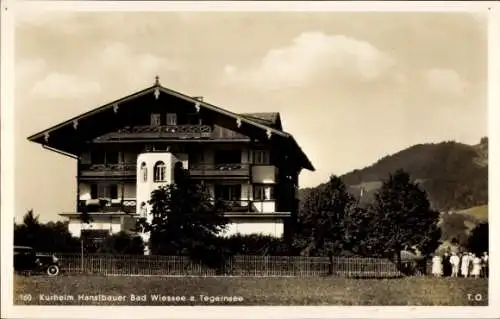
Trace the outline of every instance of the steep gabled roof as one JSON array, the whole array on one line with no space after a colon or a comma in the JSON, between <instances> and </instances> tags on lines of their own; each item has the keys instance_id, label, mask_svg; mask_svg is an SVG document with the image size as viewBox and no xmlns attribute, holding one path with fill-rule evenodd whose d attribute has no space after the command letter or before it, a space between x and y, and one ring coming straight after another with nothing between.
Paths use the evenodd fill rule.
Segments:
<instances>
[{"instance_id":1,"label":"steep gabled roof","mask_svg":"<svg viewBox=\"0 0 500 319\"><path fill-rule=\"evenodd\" d=\"M315 170L307 157L302 151L293 138L292 135L282 130L281 122L279 113L274 112L266 113L250 113L238 114L227 110L206 102L195 97L189 96L162 86L157 79L155 85L122 98L115 100L104 105L79 115L61 123L28 137L28 140L47 146L53 149L65 152L65 150L59 149L47 142L52 134L58 134L64 136L64 133L71 132L71 129L79 127L80 123L93 123L91 119L98 119L104 122L113 116L119 110L121 106L131 101L145 97L149 94L154 95L157 100L163 94L169 95L191 103L198 109L204 109L219 115L234 119L238 126L247 125L261 131L264 136L277 136L284 139L292 148L299 152L299 156L305 168L311 170Z\"/></svg>"},{"instance_id":2,"label":"steep gabled roof","mask_svg":"<svg viewBox=\"0 0 500 319\"><path fill-rule=\"evenodd\" d=\"M112 110L115 106L147 94L158 92L159 95L162 92L177 97L200 106L223 114L261 128L284 137L291 137L290 134L262 123L262 119L244 116L221 108L198 99L164 87L158 83L153 86L120 99L113 101L102 106L77 116L59 124L35 134L27 138L31 141L35 141L46 134L65 126L69 125L73 125L74 122L102 112Z\"/></svg>"},{"instance_id":3,"label":"steep gabled roof","mask_svg":"<svg viewBox=\"0 0 500 319\"><path fill-rule=\"evenodd\" d=\"M259 113L241 113L239 114L247 118L278 129L282 131L280 116L281 115L277 112L263 112Z\"/></svg>"}]
</instances>

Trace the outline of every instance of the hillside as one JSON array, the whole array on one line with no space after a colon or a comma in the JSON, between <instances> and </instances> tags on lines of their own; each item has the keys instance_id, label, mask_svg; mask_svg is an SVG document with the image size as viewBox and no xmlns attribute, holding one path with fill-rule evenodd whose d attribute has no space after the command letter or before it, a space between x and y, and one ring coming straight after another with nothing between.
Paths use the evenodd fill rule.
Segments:
<instances>
[{"instance_id":1,"label":"hillside","mask_svg":"<svg viewBox=\"0 0 500 319\"><path fill-rule=\"evenodd\" d=\"M477 206L486 205L488 201L488 138L483 138L478 145L470 145L454 142L445 142L434 144L421 144L410 147L392 155L386 156L369 167L353 171L341 176L352 195L358 196L363 191L362 203L369 202L375 192L390 173L400 169L407 171L427 192L434 208L443 211L462 210ZM301 190L301 199L312 189L311 188Z\"/></svg>"},{"instance_id":2,"label":"hillside","mask_svg":"<svg viewBox=\"0 0 500 319\"><path fill-rule=\"evenodd\" d=\"M449 212L445 212L441 213L439 225L442 232L441 238L442 244L439 250L443 251L447 249L453 250L457 244L462 247L466 246L470 235L476 227L483 223L488 222L488 205L483 205L451 213Z\"/></svg>"}]
</instances>

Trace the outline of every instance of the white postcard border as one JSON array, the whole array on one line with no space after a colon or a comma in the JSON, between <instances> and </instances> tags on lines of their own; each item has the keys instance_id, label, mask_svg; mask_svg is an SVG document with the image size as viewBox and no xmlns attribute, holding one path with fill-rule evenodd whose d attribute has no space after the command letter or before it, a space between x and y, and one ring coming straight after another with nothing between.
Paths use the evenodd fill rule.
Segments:
<instances>
[{"instance_id":1,"label":"white postcard border","mask_svg":"<svg viewBox=\"0 0 500 319\"><path fill-rule=\"evenodd\" d=\"M121 316L157 318L161 317L178 318L202 317L207 318L245 318L268 317L293 318L324 318L337 317L360 318L397 318L404 317L427 318L431 317L448 318L498 317L500 313L498 305L500 294L496 269L499 269L499 249L494 245L499 239L498 232L490 232L490 264L489 307L358 307L338 306L302 307L288 306L284 307L204 306L189 307L177 306L154 307L134 306L13 306L12 247L13 243L14 183L14 138L15 134L14 119L15 106L14 95L14 19L13 14L15 10L110 11L243 11L392 11L398 12L409 11L463 12L468 11L489 13L488 109L489 135L489 162L494 164L489 166L489 219L490 229L494 229L498 219L494 215L499 210L495 190L499 189L500 168L493 163L500 163L499 135L500 125L500 17L498 13L500 5L494 2L457 1L413 2L266 2L163 2L52 1L34 1L29 3L24 1L3 1L2 5L1 52L1 192L1 229L2 237L1 262L2 278L1 282L2 318L87 318Z\"/></svg>"}]
</instances>

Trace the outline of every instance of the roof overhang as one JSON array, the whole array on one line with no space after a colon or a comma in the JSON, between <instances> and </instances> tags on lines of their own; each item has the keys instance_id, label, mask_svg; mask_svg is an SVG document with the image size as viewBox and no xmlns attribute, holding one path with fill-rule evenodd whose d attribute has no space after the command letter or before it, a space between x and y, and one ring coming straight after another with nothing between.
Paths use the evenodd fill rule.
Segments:
<instances>
[{"instance_id":1,"label":"roof overhang","mask_svg":"<svg viewBox=\"0 0 500 319\"><path fill-rule=\"evenodd\" d=\"M28 137L28 140L40 144L49 149L71 157L78 157L78 150L81 145L92 138L107 133L108 128L118 129L121 124L115 119L122 107L127 109L133 101L146 97L158 99L164 94L190 103L198 111L202 109L220 120L233 123L236 128L247 128L261 138L289 147L292 152L298 156L299 163L306 169L314 171L314 168L291 134L277 129L246 116L229 111L198 99L164 87L157 83L155 85L117 100L108 103L102 106L72 118ZM107 125L96 125L98 121Z\"/></svg>"},{"instance_id":2,"label":"roof overhang","mask_svg":"<svg viewBox=\"0 0 500 319\"><path fill-rule=\"evenodd\" d=\"M139 217L139 215L134 213L127 213L122 211L119 211L115 212L89 212L86 214L92 217L100 217L104 218L124 216L135 217ZM62 212L64 213L59 213L59 216L71 218L78 218L83 214L79 212Z\"/></svg>"},{"instance_id":3,"label":"roof overhang","mask_svg":"<svg viewBox=\"0 0 500 319\"><path fill-rule=\"evenodd\" d=\"M225 212L223 217L229 218L248 219L246 218L253 219L271 219L282 218L286 218L291 216L291 212L279 212L259 213L255 213L245 212L241 213L235 212Z\"/></svg>"}]
</instances>

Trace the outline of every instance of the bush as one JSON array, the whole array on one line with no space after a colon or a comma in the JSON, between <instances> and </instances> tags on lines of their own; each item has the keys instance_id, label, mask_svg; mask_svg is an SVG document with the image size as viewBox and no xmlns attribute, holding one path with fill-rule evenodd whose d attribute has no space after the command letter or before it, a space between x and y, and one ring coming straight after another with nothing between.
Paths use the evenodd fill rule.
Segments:
<instances>
[{"instance_id":1,"label":"bush","mask_svg":"<svg viewBox=\"0 0 500 319\"><path fill-rule=\"evenodd\" d=\"M265 256L263 255L284 256L291 254L283 238L278 238L265 235L242 235L238 234L226 238L222 238L220 243L230 255L258 255Z\"/></svg>"},{"instance_id":2,"label":"bush","mask_svg":"<svg viewBox=\"0 0 500 319\"><path fill-rule=\"evenodd\" d=\"M66 253L77 252L80 250L80 243L79 239L71 235L68 230L68 223L59 221L57 222L40 223L32 210L31 210L23 217L23 224L14 224L14 245L23 246L29 246L40 252L68 252Z\"/></svg>"},{"instance_id":3,"label":"bush","mask_svg":"<svg viewBox=\"0 0 500 319\"><path fill-rule=\"evenodd\" d=\"M128 232L121 231L121 232L106 237L102 243L100 247L96 248L98 253L122 254L126 254L143 255L145 247L142 238L139 236L126 233Z\"/></svg>"}]
</instances>

